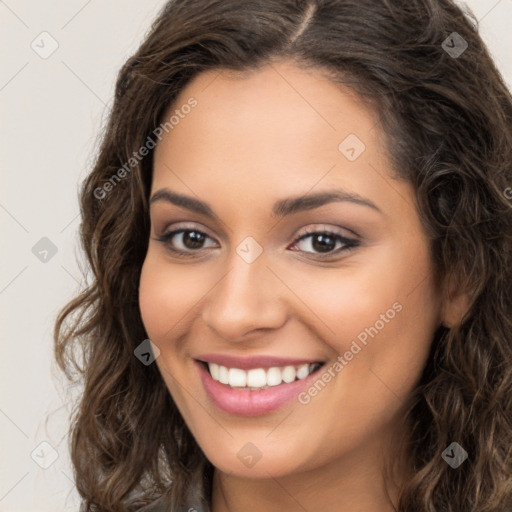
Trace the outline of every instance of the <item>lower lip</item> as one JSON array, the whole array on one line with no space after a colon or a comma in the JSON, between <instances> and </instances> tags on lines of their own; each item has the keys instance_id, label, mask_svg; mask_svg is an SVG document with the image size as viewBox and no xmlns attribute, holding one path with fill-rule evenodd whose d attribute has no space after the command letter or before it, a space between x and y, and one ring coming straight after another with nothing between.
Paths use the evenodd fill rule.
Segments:
<instances>
[{"instance_id":1,"label":"lower lip","mask_svg":"<svg viewBox=\"0 0 512 512\"><path fill-rule=\"evenodd\" d=\"M196 361L202 382L207 394L213 403L219 408L228 413L239 415L250 416L266 414L278 409L298 396L305 388L309 387L312 382L316 377L318 372L322 367L317 369L306 378L289 383L285 383L262 390L238 389L232 388L213 379L203 363Z\"/></svg>"}]
</instances>

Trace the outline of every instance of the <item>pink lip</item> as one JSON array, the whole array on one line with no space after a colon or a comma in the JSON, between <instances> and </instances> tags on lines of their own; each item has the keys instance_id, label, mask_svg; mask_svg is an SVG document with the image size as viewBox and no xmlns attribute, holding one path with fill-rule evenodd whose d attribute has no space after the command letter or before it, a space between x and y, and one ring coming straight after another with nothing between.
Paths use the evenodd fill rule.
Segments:
<instances>
[{"instance_id":1,"label":"pink lip","mask_svg":"<svg viewBox=\"0 0 512 512\"><path fill-rule=\"evenodd\" d=\"M309 363L324 362L318 359L303 359L281 358L273 356L256 356L244 358L226 354L203 354L196 357L197 360L214 363L231 368L236 368L246 370L258 368L283 367L289 365L294 366Z\"/></svg>"},{"instance_id":2,"label":"pink lip","mask_svg":"<svg viewBox=\"0 0 512 512\"><path fill-rule=\"evenodd\" d=\"M289 383L285 383L262 390L238 389L234 389L217 381L212 378L204 364L199 361L195 361L202 382L206 392L211 401L219 408L228 413L237 415L252 416L269 413L281 407L295 398L303 391L311 385L313 380L317 378L318 369L312 373L306 378Z\"/></svg>"}]
</instances>

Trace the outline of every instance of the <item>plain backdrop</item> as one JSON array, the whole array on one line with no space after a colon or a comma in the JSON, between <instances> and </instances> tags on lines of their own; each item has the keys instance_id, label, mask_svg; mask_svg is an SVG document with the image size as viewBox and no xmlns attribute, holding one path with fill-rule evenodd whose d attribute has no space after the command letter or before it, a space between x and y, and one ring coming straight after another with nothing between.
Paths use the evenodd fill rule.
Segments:
<instances>
[{"instance_id":1,"label":"plain backdrop","mask_svg":"<svg viewBox=\"0 0 512 512\"><path fill-rule=\"evenodd\" d=\"M78 496L74 488L67 443L68 416L77 391L66 390L66 382L53 361L53 326L57 310L80 289L82 278L77 261L80 257L77 233L79 225L77 191L93 160L102 124L112 101L115 77L121 65L136 49L157 13L165 2L161 0L76 0L58 1L0 0L0 36L3 49L0 68L1 152L0 218L2 238L2 258L0 268L1 347L0 417L1 463L0 472L0 512L49 512L78 511ZM512 89L512 0L471 0L467 2L480 21L480 31L508 85Z\"/></svg>"}]
</instances>

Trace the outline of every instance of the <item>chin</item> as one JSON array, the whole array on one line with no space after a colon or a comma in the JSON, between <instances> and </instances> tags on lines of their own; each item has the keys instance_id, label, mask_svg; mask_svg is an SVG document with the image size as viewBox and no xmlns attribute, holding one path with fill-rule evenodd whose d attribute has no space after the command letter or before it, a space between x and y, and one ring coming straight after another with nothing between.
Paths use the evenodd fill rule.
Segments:
<instances>
[{"instance_id":1,"label":"chin","mask_svg":"<svg viewBox=\"0 0 512 512\"><path fill-rule=\"evenodd\" d=\"M245 455L251 452L247 448L245 453L241 453L235 452L228 454L226 452L220 453L207 454L207 457L214 467L223 473L242 478L259 479L263 479L283 477L291 473L299 470L296 460L291 458L289 454L276 455L275 453L269 454L261 453L259 460L254 452L254 459L250 460L250 455Z\"/></svg>"}]
</instances>

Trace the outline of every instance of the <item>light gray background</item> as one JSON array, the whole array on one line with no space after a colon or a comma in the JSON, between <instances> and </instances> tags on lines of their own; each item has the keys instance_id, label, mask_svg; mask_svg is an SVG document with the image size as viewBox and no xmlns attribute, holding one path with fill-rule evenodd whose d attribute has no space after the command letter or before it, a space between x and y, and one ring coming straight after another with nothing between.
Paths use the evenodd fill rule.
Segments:
<instances>
[{"instance_id":1,"label":"light gray background","mask_svg":"<svg viewBox=\"0 0 512 512\"><path fill-rule=\"evenodd\" d=\"M58 309L80 289L81 275L78 264L78 215L77 186L87 173L97 144L101 125L111 104L116 74L126 58L134 52L164 0L88 0L46 1L0 0L0 36L3 47L0 75L0 100L2 120L1 144L2 166L0 193L0 218L2 238L2 259L0 268L1 348L0 417L1 463L0 472L0 512L46 512L77 511L79 500L73 484L66 437L68 417L76 391L67 390L65 381L53 362L53 325ZM508 84L512 90L512 0L471 0L466 2L480 20L480 31ZM57 253L43 263L31 250L45 236L57 247ZM46 30L58 44L57 51L44 59L31 48L32 41L40 53L51 49L51 39L39 35Z\"/></svg>"}]
</instances>

